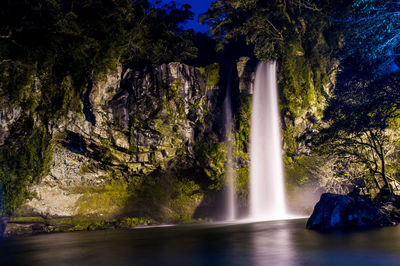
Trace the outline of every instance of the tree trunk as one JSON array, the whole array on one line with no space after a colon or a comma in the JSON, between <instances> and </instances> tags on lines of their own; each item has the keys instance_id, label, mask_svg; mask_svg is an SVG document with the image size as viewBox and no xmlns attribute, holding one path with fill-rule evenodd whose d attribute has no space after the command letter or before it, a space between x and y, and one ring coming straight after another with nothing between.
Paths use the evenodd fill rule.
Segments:
<instances>
[{"instance_id":1,"label":"tree trunk","mask_svg":"<svg viewBox=\"0 0 400 266\"><path fill-rule=\"evenodd\" d=\"M381 175L383 179L385 184L384 188L387 188L389 192L389 194L392 194L393 192L389 181L386 176L385 163L384 156L382 155L380 155L381 165Z\"/></svg>"},{"instance_id":2,"label":"tree trunk","mask_svg":"<svg viewBox=\"0 0 400 266\"><path fill-rule=\"evenodd\" d=\"M378 190L380 191L381 189L378 181L375 174L374 173L373 179Z\"/></svg>"}]
</instances>

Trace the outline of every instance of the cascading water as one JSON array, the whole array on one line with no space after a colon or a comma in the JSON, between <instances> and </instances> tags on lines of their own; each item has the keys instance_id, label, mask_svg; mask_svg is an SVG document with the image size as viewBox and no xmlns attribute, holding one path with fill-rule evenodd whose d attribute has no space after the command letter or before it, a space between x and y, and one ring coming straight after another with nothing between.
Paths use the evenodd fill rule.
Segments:
<instances>
[{"instance_id":1,"label":"cascading water","mask_svg":"<svg viewBox=\"0 0 400 266\"><path fill-rule=\"evenodd\" d=\"M250 178L250 207L249 218L252 220L270 220L283 219L287 217L284 191L284 184L281 147L280 120L278 102L277 80L276 73L276 62L270 62L268 63L260 63L257 68L252 107L250 151L251 155Z\"/></svg>"},{"instance_id":2,"label":"cascading water","mask_svg":"<svg viewBox=\"0 0 400 266\"><path fill-rule=\"evenodd\" d=\"M231 72L228 76L226 95L223 106L224 110L225 134L225 138L227 150L227 161L225 167L226 191L225 195L226 199L226 212L225 219L229 221L235 220L236 216L235 186L233 170L233 165L232 142L232 134L233 124L231 102Z\"/></svg>"}]
</instances>

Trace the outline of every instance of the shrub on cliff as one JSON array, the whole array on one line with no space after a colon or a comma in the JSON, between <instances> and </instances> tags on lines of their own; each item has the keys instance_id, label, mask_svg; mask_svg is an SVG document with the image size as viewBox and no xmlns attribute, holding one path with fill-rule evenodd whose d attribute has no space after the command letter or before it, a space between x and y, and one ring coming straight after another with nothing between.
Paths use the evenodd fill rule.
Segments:
<instances>
[{"instance_id":1,"label":"shrub on cliff","mask_svg":"<svg viewBox=\"0 0 400 266\"><path fill-rule=\"evenodd\" d=\"M0 179L3 190L7 212L11 213L29 197L28 185L37 181L46 172L51 146L51 130L47 130L55 119L65 116L69 111L81 112L81 99L86 88L110 69L121 63L124 67L141 67L145 64L184 60L196 56L196 49L192 43L193 32L183 30L182 23L193 16L188 5L177 6L174 2L161 6L152 5L146 0L129 1L125 0L36 0L32 1L16 0L0 1L0 96L23 109L20 123L0 149Z\"/></svg>"}]
</instances>

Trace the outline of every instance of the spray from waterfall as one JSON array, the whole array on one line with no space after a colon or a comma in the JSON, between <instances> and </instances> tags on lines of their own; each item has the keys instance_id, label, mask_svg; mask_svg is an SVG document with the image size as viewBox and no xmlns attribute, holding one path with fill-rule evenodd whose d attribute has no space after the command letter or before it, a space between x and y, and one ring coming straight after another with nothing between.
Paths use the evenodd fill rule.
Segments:
<instances>
[{"instance_id":1,"label":"spray from waterfall","mask_svg":"<svg viewBox=\"0 0 400 266\"><path fill-rule=\"evenodd\" d=\"M276 62L271 62L267 63L260 63L257 68L252 107L250 150L251 157L250 168L250 193L249 197L250 203L249 218L252 220L270 220L283 219L287 218L286 209L281 146L280 121L278 101Z\"/></svg>"},{"instance_id":2,"label":"spray from waterfall","mask_svg":"<svg viewBox=\"0 0 400 266\"><path fill-rule=\"evenodd\" d=\"M226 210L225 219L229 221L235 220L236 216L235 184L234 180L233 163L232 137L233 131L233 123L231 101L231 72L228 76L226 94L223 106L224 110L225 134L225 139L227 150L227 159L225 167L226 193L225 192L226 201Z\"/></svg>"}]
</instances>

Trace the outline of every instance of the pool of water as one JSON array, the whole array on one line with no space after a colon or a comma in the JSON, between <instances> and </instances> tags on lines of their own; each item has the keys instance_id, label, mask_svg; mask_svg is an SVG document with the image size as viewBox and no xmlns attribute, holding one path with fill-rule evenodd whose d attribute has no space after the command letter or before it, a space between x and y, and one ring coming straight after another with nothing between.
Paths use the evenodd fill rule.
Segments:
<instances>
[{"instance_id":1,"label":"pool of water","mask_svg":"<svg viewBox=\"0 0 400 266\"><path fill-rule=\"evenodd\" d=\"M60 266L65 265L211 265L369 265L400 265L400 227L393 227L349 233L335 233L323 234L305 229L306 219L298 220L276 221L247 224L211 224L137 229L129 231L108 231L80 232L40 235L0 242L0 265Z\"/></svg>"}]
</instances>

